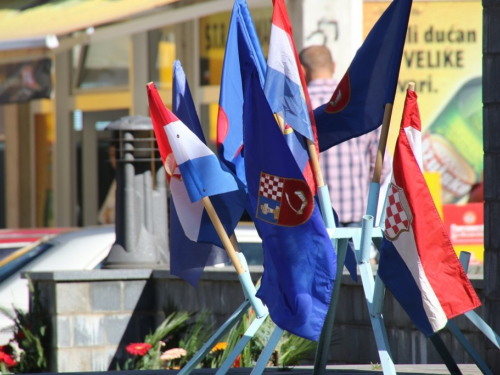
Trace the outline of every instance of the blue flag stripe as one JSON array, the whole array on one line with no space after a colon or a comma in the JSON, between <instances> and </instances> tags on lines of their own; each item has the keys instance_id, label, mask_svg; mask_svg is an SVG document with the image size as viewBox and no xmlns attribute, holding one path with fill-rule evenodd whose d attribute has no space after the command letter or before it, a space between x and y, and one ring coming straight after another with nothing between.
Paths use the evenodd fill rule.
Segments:
<instances>
[{"instance_id":1,"label":"blue flag stripe","mask_svg":"<svg viewBox=\"0 0 500 375\"><path fill-rule=\"evenodd\" d=\"M388 288L407 313L412 321L423 334L427 337L431 336L434 332L425 312L422 299L422 295L409 269L392 243L384 238L380 256L379 264L383 267L379 267L378 273L385 283ZM383 266L390 264L390 267Z\"/></svg>"},{"instance_id":2,"label":"blue flag stripe","mask_svg":"<svg viewBox=\"0 0 500 375\"><path fill-rule=\"evenodd\" d=\"M237 190L239 187L234 177L228 170L222 171L222 167L218 159L214 155L210 155L194 159L190 159L178 166L180 171L191 201L194 202L199 200L206 196L211 196Z\"/></svg>"},{"instance_id":3,"label":"blue flag stripe","mask_svg":"<svg viewBox=\"0 0 500 375\"><path fill-rule=\"evenodd\" d=\"M302 94L301 87L283 74L271 68L268 68L266 79L266 95L272 109L280 115L292 128L308 138L313 139L311 126L308 120L309 116L306 104Z\"/></svg>"}]
</instances>

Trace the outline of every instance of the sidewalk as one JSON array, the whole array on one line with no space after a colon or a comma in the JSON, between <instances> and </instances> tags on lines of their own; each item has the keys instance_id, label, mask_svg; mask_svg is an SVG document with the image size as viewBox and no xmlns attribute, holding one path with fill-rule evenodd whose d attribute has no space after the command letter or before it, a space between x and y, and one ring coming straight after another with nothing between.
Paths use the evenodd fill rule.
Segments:
<instances>
[{"instance_id":1,"label":"sidewalk","mask_svg":"<svg viewBox=\"0 0 500 375\"><path fill-rule=\"evenodd\" d=\"M409 364L407 365L395 365L397 374L416 375L444 375L449 373L445 365L437 364L417 365ZM325 375L360 375L383 374L382 369L374 370L372 365L328 365ZM284 370L276 368L266 368L264 375L283 375L287 374L294 375L312 375L313 366L299 366L289 370ZM482 375L482 373L475 364L460 364L459 367L463 375ZM232 375L250 375L252 368L234 368L229 370L227 374ZM215 374L216 369L199 369L193 371L191 375L210 375ZM173 375L178 371L167 371ZM140 375L148 375L143 370Z\"/></svg>"}]
</instances>

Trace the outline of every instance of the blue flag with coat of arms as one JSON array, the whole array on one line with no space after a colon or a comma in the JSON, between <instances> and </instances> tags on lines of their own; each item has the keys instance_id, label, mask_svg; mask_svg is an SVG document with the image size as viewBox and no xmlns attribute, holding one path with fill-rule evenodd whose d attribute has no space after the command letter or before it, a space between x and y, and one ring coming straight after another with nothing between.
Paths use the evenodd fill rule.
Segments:
<instances>
[{"instance_id":1,"label":"blue flag with coat of arms","mask_svg":"<svg viewBox=\"0 0 500 375\"><path fill-rule=\"evenodd\" d=\"M412 0L393 0L389 6L376 23L357 52L347 71L339 83L330 100L314 110L314 114L320 151L324 151L346 140L363 135L381 126L383 120L385 105L394 101L410 13L412 5Z\"/></svg>"},{"instance_id":2,"label":"blue flag with coat of arms","mask_svg":"<svg viewBox=\"0 0 500 375\"><path fill-rule=\"evenodd\" d=\"M238 28L239 59L242 79L244 104L243 109L243 122L245 145L245 168L250 204L255 216L255 224L263 241L264 259L264 271L260 288L257 295L268 307L273 322L281 328L301 337L315 341L319 338L329 306L334 281L336 277L336 254L311 191L286 142L278 126L261 85L254 54L247 47L246 34Z\"/></svg>"}]
</instances>

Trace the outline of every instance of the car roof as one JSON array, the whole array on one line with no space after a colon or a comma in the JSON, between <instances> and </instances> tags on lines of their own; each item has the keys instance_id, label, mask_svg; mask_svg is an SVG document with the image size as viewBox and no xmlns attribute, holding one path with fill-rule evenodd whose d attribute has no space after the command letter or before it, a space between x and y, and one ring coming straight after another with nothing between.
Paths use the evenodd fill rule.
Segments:
<instances>
[{"instance_id":1,"label":"car roof","mask_svg":"<svg viewBox=\"0 0 500 375\"><path fill-rule=\"evenodd\" d=\"M0 283L0 305L6 308L15 307L25 311L28 309L29 303L27 280L20 278L24 272L36 272L66 270L90 270L95 268L104 260L115 240L115 230L113 224L108 226L90 227L64 233L45 240L41 240L38 244L31 244L17 251L24 252L21 256L29 256L29 252L38 246L47 247L40 255L31 260ZM0 329L4 328L8 322L0 316Z\"/></svg>"},{"instance_id":2,"label":"car roof","mask_svg":"<svg viewBox=\"0 0 500 375\"><path fill-rule=\"evenodd\" d=\"M0 248L13 247L21 247L26 245L37 241L49 235L56 235L64 232L77 230L79 228L72 227L58 227L56 228L34 228L4 229L0 229Z\"/></svg>"},{"instance_id":3,"label":"car roof","mask_svg":"<svg viewBox=\"0 0 500 375\"><path fill-rule=\"evenodd\" d=\"M49 243L53 245L48 251L23 267L23 271L45 271L68 270L86 270L95 268L107 255L112 245L115 241L115 229L113 225L107 225L105 226L100 226L84 228L76 231L64 233L49 239L44 243Z\"/></svg>"}]
</instances>

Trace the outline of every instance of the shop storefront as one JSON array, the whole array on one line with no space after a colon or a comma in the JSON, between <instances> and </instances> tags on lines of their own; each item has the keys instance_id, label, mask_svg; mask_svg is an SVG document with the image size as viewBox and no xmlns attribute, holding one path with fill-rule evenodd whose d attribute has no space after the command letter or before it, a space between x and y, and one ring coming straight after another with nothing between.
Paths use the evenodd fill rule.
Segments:
<instances>
[{"instance_id":1,"label":"shop storefront","mask_svg":"<svg viewBox=\"0 0 500 375\"><path fill-rule=\"evenodd\" d=\"M98 213L112 182L113 171L108 151L112 134L104 129L108 122L132 114L148 115L145 83L154 80L166 105L171 103L172 62L177 58L181 60L195 98L202 124L210 147L215 148L217 106L221 72L232 1L163 1L133 2L122 0L130 9L115 19L103 19L93 26L80 24L57 34L59 44L25 47L15 50L0 50L0 66L47 59L51 62L52 88L49 98L20 103L14 100L0 106L0 159L5 158L0 187L0 212L0 227L90 225L98 223ZM424 136L425 170L439 173L443 194L435 193L436 200L451 205L467 203L471 187L482 182L483 164L481 83L482 67L482 7L480 1L415 1L411 15L393 115L393 124L388 146L391 153L394 146L406 86L409 81L416 82ZM363 38L389 2L385 1L305 0L289 0L288 5L298 48L322 42L330 47L337 62L336 78L341 78ZM248 1L265 55L267 54L272 8L271 0ZM456 218L444 217L445 221L455 225L455 232L466 225L457 213ZM482 256L482 244L457 244L459 250L478 245L477 257ZM46 23L36 36L44 36L50 25ZM4 82L9 77L0 69ZM474 220L475 230L482 222Z\"/></svg>"}]
</instances>

